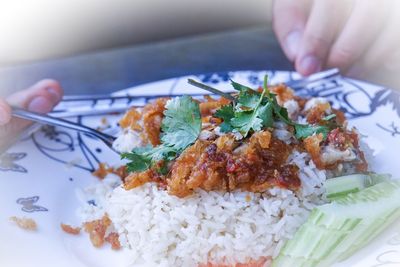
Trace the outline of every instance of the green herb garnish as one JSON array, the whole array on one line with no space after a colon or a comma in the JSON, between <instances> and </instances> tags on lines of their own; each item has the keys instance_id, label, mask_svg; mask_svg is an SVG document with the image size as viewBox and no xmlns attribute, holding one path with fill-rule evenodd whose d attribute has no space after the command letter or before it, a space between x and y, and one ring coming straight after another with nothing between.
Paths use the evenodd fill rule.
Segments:
<instances>
[{"instance_id":1,"label":"green herb garnish","mask_svg":"<svg viewBox=\"0 0 400 267\"><path fill-rule=\"evenodd\" d=\"M233 126L230 123L231 119L233 119L235 115L234 107L231 105L226 105L217 110L215 114L214 115L215 117L223 119L223 121L220 125L220 128L222 132L230 132L233 130Z\"/></svg>"},{"instance_id":2,"label":"green herb garnish","mask_svg":"<svg viewBox=\"0 0 400 267\"><path fill-rule=\"evenodd\" d=\"M322 133L324 140L326 139L329 132L330 131L328 127L319 125L298 124L297 124L294 125L295 129L295 137L298 139L304 139L315 134L319 134Z\"/></svg>"},{"instance_id":3,"label":"green herb garnish","mask_svg":"<svg viewBox=\"0 0 400 267\"><path fill-rule=\"evenodd\" d=\"M337 117L336 114L331 114L327 116L322 119L324 121L328 121L332 120L332 119Z\"/></svg>"},{"instance_id":4,"label":"green herb garnish","mask_svg":"<svg viewBox=\"0 0 400 267\"><path fill-rule=\"evenodd\" d=\"M316 134L322 133L325 139L330 129L328 126L322 125L299 124L292 121L289 117L287 109L279 105L275 95L268 90L267 81L267 76L265 76L262 94L248 87L233 81L231 81L233 88L239 92L236 97L236 101L230 105L225 106L218 110L215 114L216 117L223 119L223 122L220 126L222 132L240 132L245 138L251 130L254 132L259 131L264 128L273 127L273 122L276 120L280 120L289 125L293 126L295 129L295 137L298 139L303 139ZM324 118L323 120L328 121L334 118L334 113Z\"/></svg>"},{"instance_id":5,"label":"green herb garnish","mask_svg":"<svg viewBox=\"0 0 400 267\"><path fill-rule=\"evenodd\" d=\"M260 93L248 87L233 81L231 81L233 88L239 91L237 98L236 104L225 106L220 109L216 112L215 116L224 120L220 127L222 132L237 132L241 133L243 137L246 137L250 131L259 131L263 128L272 127L273 123L273 116L272 118L273 109L272 105L267 101L265 96L270 94L266 85L267 77L265 77L264 87L262 93Z\"/></svg>"},{"instance_id":6,"label":"green herb garnish","mask_svg":"<svg viewBox=\"0 0 400 267\"><path fill-rule=\"evenodd\" d=\"M130 153L123 153L121 156L122 159L127 159L131 161L131 162L126 165L127 167L127 171L130 172L137 172L144 171L150 168L152 163L151 161L152 161L150 154L151 154L152 146L145 146L147 147L142 147L136 148Z\"/></svg>"},{"instance_id":7,"label":"green herb garnish","mask_svg":"<svg viewBox=\"0 0 400 267\"><path fill-rule=\"evenodd\" d=\"M201 121L199 105L197 102L193 101L191 97L187 96L183 96L168 101L164 113L165 116L162 122L162 126L161 145L154 147L148 146L141 148L136 148L130 153L125 153L120 157L132 161L127 164L127 172L139 172L147 170L154 166L156 162L164 161L164 166L170 161L174 159L188 147L196 141L201 131ZM165 173L165 168L160 168L161 173Z\"/></svg>"}]
</instances>

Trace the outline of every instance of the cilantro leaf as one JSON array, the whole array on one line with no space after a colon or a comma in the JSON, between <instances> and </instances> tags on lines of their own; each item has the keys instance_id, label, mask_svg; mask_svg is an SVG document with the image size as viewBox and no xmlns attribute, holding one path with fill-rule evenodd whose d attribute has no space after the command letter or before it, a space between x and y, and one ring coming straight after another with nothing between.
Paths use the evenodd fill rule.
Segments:
<instances>
[{"instance_id":1,"label":"cilantro leaf","mask_svg":"<svg viewBox=\"0 0 400 267\"><path fill-rule=\"evenodd\" d=\"M237 102L241 105L248 108L255 109L258 104L260 98L260 94L254 91L241 91L239 94Z\"/></svg>"},{"instance_id":2,"label":"cilantro leaf","mask_svg":"<svg viewBox=\"0 0 400 267\"><path fill-rule=\"evenodd\" d=\"M297 139L304 139L315 134L317 134L322 133L323 135L324 140L326 139L329 132L331 128L329 125L315 125L299 124L295 124L295 135ZM336 117L336 114L332 114L327 116L322 119L324 121L329 121Z\"/></svg>"},{"instance_id":3,"label":"cilantro leaf","mask_svg":"<svg viewBox=\"0 0 400 267\"><path fill-rule=\"evenodd\" d=\"M221 133L222 132L231 132L233 129L232 125L230 123L231 119L234 118L234 109L232 105L224 105L226 106L222 106L219 110L217 110L214 116L218 118L219 118L223 119L223 123L220 124Z\"/></svg>"},{"instance_id":4,"label":"cilantro leaf","mask_svg":"<svg viewBox=\"0 0 400 267\"><path fill-rule=\"evenodd\" d=\"M232 87L236 90L241 92L242 91L255 91L249 87L246 86L238 83L232 80L230 80L231 82Z\"/></svg>"},{"instance_id":5,"label":"cilantro leaf","mask_svg":"<svg viewBox=\"0 0 400 267\"><path fill-rule=\"evenodd\" d=\"M201 131L201 121L199 104L193 101L191 97L187 96L182 96L182 97L173 99L168 101L164 113L165 116L162 122L162 127L163 135L161 136L161 140L165 145L170 146L177 150L183 150L189 145L195 142Z\"/></svg>"},{"instance_id":6,"label":"cilantro leaf","mask_svg":"<svg viewBox=\"0 0 400 267\"><path fill-rule=\"evenodd\" d=\"M289 125L293 125L294 124L292 120L289 117L287 109L281 106L277 103L275 104L274 102L273 106L274 112L278 118L284 122Z\"/></svg>"},{"instance_id":7,"label":"cilantro leaf","mask_svg":"<svg viewBox=\"0 0 400 267\"><path fill-rule=\"evenodd\" d=\"M223 106L215 112L215 117L223 119L225 121L230 121L234 116L234 110L232 105L227 105Z\"/></svg>"},{"instance_id":8,"label":"cilantro leaf","mask_svg":"<svg viewBox=\"0 0 400 267\"><path fill-rule=\"evenodd\" d=\"M126 164L128 172L141 172L146 170L150 168L157 162L163 160L167 163L175 158L177 154L175 150L171 147L161 145L153 148L150 144L146 146L133 149L131 153L123 153L121 156L122 159L127 159L131 161Z\"/></svg>"},{"instance_id":9,"label":"cilantro leaf","mask_svg":"<svg viewBox=\"0 0 400 267\"><path fill-rule=\"evenodd\" d=\"M173 160L176 156L178 151L172 147L164 144L162 144L160 145L155 147L147 153L151 158L153 163L156 162L163 160L169 161Z\"/></svg>"},{"instance_id":10,"label":"cilantro leaf","mask_svg":"<svg viewBox=\"0 0 400 267\"><path fill-rule=\"evenodd\" d=\"M264 127L263 123L264 121L268 123L271 121L264 116L268 115L269 108L262 108L263 104L264 97L267 93L269 94L268 90L265 86L262 94L258 98L257 102L253 106L252 110L240 110L235 113L235 117L231 121L231 125L245 137L246 137L251 130L255 131L259 131ZM264 118L262 119L260 118L260 114Z\"/></svg>"},{"instance_id":11,"label":"cilantro leaf","mask_svg":"<svg viewBox=\"0 0 400 267\"><path fill-rule=\"evenodd\" d=\"M146 170L151 166L152 159L148 154L148 153L152 148L151 146L147 146L145 147L136 148L130 153L125 153L121 154L121 158L123 159L127 159L131 161L126 165L127 167L127 171L130 172L138 172Z\"/></svg>"},{"instance_id":12,"label":"cilantro leaf","mask_svg":"<svg viewBox=\"0 0 400 267\"><path fill-rule=\"evenodd\" d=\"M258 119L257 112L255 111L241 111L235 113L235 117L231 120L231 125L235 128L245 137L247 136L248 132L252 130L255 131L260 131L262 128L262 124L263 120L259 118Z\"/></svg>"},{"instance_id":13,"label":"cilantro leaf","mask_svg":"<svg viewBox=\"0 0 400 267\"><path fill-rule=\"evenodd\" d=\"M166 105L166 109L164 112L165 117L163 119L161 128L163 132L161 138L161 145L154 147L148 146L140 148L136 148L130 153L124 153L121 157L132 161L127 164L128 172L139 172L144 171L152 167L156 163L163 160L163 161L168 162L176 158L185 149L196 141L201 131L201 121L199 105L188 96L184 96L176 99L169 100Z\"/></svg>"},{"instance_id":14,"label":"cilantro leaf","mask_svg":"<svg viewBox=\"0 0 400 267\"><path fill-rule=\"evenodd\" d=\"M271 104L272 103L266 103L266 104L260 107L259 108L257 112L258 112L258 116L262 121L263 128L264 127L272 127L273 125L274 120L273 113L273 108Z\"/></svg>"},{"instance_id":15,"label":"cilantro leaf","mask_svg":"<svg viewBox=\"0 0 400 267\"><path fill-rule=\"evenodd\" d=\"M298 139L304 139L315 134L323 133L324 139L326 139L329 132L329 128L325 126L317 125L295 124L295 137Z\"/></svg>"},{"instance_id":16,"label":"cilantro leaf","mask_svg":"<svg viewBox=\"0 0 400 267\"><path fill-rule=\"evenodd\" d=\"M272 93L268 92L267 94L267 98L268 102L272 107L273 111L273 114L282 121L289 125L294 125L294 124L289 117L287 109L279 105L276 98L276 95Z\"/></svg>"},{"instance_id":17,"label":"cilantro leaf","mask_svg":"<svg viewBox=\"0 0 400 267\"><path fill-rule=\"evenodd\" d=\"M224 122L220 124L220 130L222 133L226 133L234 131L233 130L233 128L231 124L229 123L231 122Z\"/></svg>"},{"instance_id":18,"label":"cilantro leaf","mask_svg":"<svg viewBox=\"0 0 400 267\"><path fill-rule=\"evenodd\" d=\"M237 102L241 105L245 107L254 109L258 103L260 97L260 93L253 89L244 85L238 83L232 80L231 79L231 84L235 90L239 91L239 94L237 98Z\"/></svg>"}]
</instances>

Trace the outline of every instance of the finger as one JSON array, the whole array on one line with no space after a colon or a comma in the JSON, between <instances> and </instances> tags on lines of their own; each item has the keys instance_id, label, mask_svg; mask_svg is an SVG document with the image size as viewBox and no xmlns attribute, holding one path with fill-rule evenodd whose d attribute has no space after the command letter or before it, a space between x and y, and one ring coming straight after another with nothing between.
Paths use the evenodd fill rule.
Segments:
<instances>
[{"instance_id":1,"label":"finger","mask_svg":"<svg viewBox=\"0 0 400 267\"><path fill-rule=\"evenodd\" d=\"M11 109L7 102L5 100L1 99L0 100L0 126L2 126L6 124L10 121L11 117Z\"/></svg>"},{"instance_id":2,"label":"finger","mask_svg":"<svg viewBox=\"0 0 400 267\"><path fill-rule=\"evenodd\" d=\"M23 108L33 112L42 113L47 113L51 111L61 100L63 95L63 89L57 81L49 79L45 79L38 82L29 88L18 92L13 94L7 98L7 102L12 106ZM30 123L25 120L14 118L9 123L7 132L11 131L14 132L18 131L26 127Z\"/></svg>"},{"instance_id":3,"label":"finger","mask_svg":"<svg viewBox=\"0 0 400 267\"><path fill-rule=\"evenodd\" d=\"M356 1L351 15L343 29L330 50L327 62L327 67L335 67L339 68L344 72L364 54L382 29L383 24L388 13L389 7L386 1L370 1L360 0Z\"/></svg>"},{"instance_id":4,"label":"finger","mask_svg":"<svg viewBox=\"0 0 400 267\"><path fill-rule=\"evenodd\" d=\"M296 58L297 53L303 33L306 24L309 11L310 1L306 0L275 0L273 7L273 25L274 31L281 46L285 54L291 62Z\"/></svg>"},{"instance_id":5,"label":"finger","mask_svg":"<svg viewBox=\"0 0 400 267\"><path fill-rule=\"evenodd\" d=\"M315 1L310 14L300 45L300 48L295 63L296 70L303 75L308 75L320 71L323 67L339 26L342 19L344 6L346 1L325 0L323 1Z\"/></svg>"},{"instance_id":6,"label":"finger","mask_svg":"<svg viewBox=\"0 0 400 267\"><path fill-rule=\"evenodd\" d=\"M387 20L382 28L382 32L376 39L368 50L356 64L350 68L347 74L352 77L366 79L370 80L374 82L381 83L390 86L400 86L400 78L398 74L400 73L400 36L398 33L398 29L400 25L400 2L396 1L393 1L390 7L391 10Z\"/></svg>"},{"instance_id":7,"label":"finger","mask_svg":"<svg viewBox=\"0 0 400 267\"><path fill-rule=\"evenodd\" d=\"M16 93L7 98L7 101L10 105L30 110L30 111L44 113L51 111L54 106L62 99L63 91L59 83L53 80L44 80L37 83L28 89ZM30 122L19 118L12 118L8 123L0 127L0 151L1 151L16 139L21 131L25 128L30 125ZM6 107L8 114L12 114L9 105L2 106L0 102L0 108Z\"/></svg>"},{"instance_id":8,"label":"finger","mask_svg":"<svg viewBox=\"0 0 400 267\"><path fill-rule=\"evenodd\" d=\"M41 113L46 113L50 111L55 107L62 98L63 94L63 91L60 85L56 80L47 79L39 82L34 85L28 89L18 92L8 97L6 101L10 103L10 105L30 110L31 111Z\"/></svg>"}]
</instances>

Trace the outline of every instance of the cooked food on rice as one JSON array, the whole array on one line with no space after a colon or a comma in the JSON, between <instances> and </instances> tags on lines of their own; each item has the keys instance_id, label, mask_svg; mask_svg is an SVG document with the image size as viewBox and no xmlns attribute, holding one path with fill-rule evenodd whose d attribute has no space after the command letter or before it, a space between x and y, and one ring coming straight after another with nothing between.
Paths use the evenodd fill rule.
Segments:
<instances>
[{"instance_id":1,"label":"cooked food on rice","mask_svg":"<svg viewBox=\"0 0 400 267\"><path fill-rule=\"evenodd\" d=\"M230 192L238 189L251 192L262 192L275 186L296 191L300 188L299 166L287 161L294 151L308 153L318 169L338 175L356 171L361 172L367 171L368 166L359 147L359 137L355 129L347 130L343 112L332 108L327 100L316 98L306 99L295 97L291 89L283 85L269 88L269 101L261 97L261 92L244 88L239 94L237 103L233 103L223 98L216 100L209 97L199 103L189 98L172 100L160 99L144 107L142 111L134 109L127 112L120 123L125 132L115 143L115 148L127 153L123 156L134 161L127 166L133 170L125 180L125 186L127 190L140 186L148 182L155 182L167 188L169 193L181 197L189 196L198 188L208 191L225 191ZM164 111L166 107L171 114L168 120L175 121L177 125L188 123L188 129L182 129L189 132L181 135L167 124L162 125ZM184 145L185 149L178 152L172 151L174 156L172 161L169 154L174 144L163 142L162 134L165 140L184 138L189 135L189 141ZM126 135L140 136L140 142L125 144ZM180 109L172 110L185 102L193 107L187 109L182 105ZM142 161L147 167L137 166L137 161ZM194 139L189 131L195 131L198 138ZM260 99L265 102L255 108ZM162 127L168 129L167 133L162 133ZM158 146L150 149L145 145ZM307 124L299 124L305 120Z\"/></svg>"},{"instance_id":2,"label":"cooked food on rice","mask_svg":"<svg viewBox=\"0 0 400 267\"><path fill-rule=\"evenodd\" d=\"M335 198L345 203L347 198L357 199L357 194L363 193L376 183L388 183L389 178L371 174L363 152L360 148L360 136L355 128L349 129L343 112L335 109L324 98L303 98L294 95L293 90L283 84L270 87L265 83L262 88L252 89L232 81L232 85L238 92L233 94L234 100L207 96L199 100L186 96L175 98L160 98L142 108L131 108L120 121L121 132L113 147L122 153L122 157L127 160L126 169L115 169L102 165L96 175L104 179L100 184L84 190L81 196L85 204L81 209L85 231L89 232L94 245L99 247L106 241L125 248L131 257L131 266L233 266L243 264L251 266L266 266L272 263L278 266L284 266L297 257L291 250L289 239L301 239L296 232L306 222L309 215L319 209L331 216L324 207ZM323 257L315 256L311 261L317 265L328 253ZM124 176L120 182L108 172ZM338 179L333 177L349 175Z\"/></svg>"}]
</instances>

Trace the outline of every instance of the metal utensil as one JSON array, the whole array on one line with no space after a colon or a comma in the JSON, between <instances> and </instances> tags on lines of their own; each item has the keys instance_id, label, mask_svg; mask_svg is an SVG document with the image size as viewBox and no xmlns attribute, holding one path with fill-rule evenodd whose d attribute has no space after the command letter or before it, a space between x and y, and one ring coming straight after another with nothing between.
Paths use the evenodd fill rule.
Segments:
<instances>
[{"instance_id":1,"label":"metal utensil","mask_svg":"<svg viewBox=\"0 0 400 267\"><path fill-rule=\"evenodd\" d=\"M340 75L340 73L339 69L335 68L323 71L311 75L307 77L290 81L284 83L288 86L294 89L301 88L307 86L307 85L321 80L326 79L332 78Z\"/></svg>"},{"instance_id":2,"label":"metal utensil","mask_svg":"<svg viewBox=\"0 0 400 267\"><path fill-rule=\"evenodd\" d=\"M285 82L284 83L290 87L295 88L300 88L312 83L325 79L333 78L341 74L338 68L334 68L328 70L322 71L311 75L307 77L293 80ZM129 95L129 94L122 96L100 95L92 94L94 95L67 95L63 97L63 102L80 101L89 101L96 100L94 101L103 100L124 100L131 101L132 99L145 98L152 97L149 94L145 95ZM160 95L160 94L156 96L161 97L178 96L182 94L170 94ZM226 97L229 98L229 96Z\"/></svg>"},{"instance_id":3,"label":"metal utensil","mask_svg":"<svg viewBox=\"0 0 400 267\"><path fill-rule=\"evenodd\" d=\"M112 146L112 145L116 138L115 137L101 132L89 127L76 123L59 118L57 118L28 111L18 108L12 108L12 116L20 118L25 119L43 124L62 127L82 132L95 137L99 139L105 143L109 147L115 151Z\"/></svg>"},{"instance_id":4,"label":"metal utensil","mask_svg":"<svg viewBox=\"0 0 400 267\"><path fill-rule=\"evenodd\" d=\"M95 116L108 115L125 113L129 108L140 108L144 106L138 106L134 105L134 106L115 107L107 108L95 108L88 106L87 108L83 109L82 108L78 109L71 108L57 109L49 113L51 117L58 118L66 118L80 116Z\"/></svg>"}]
</instances>

